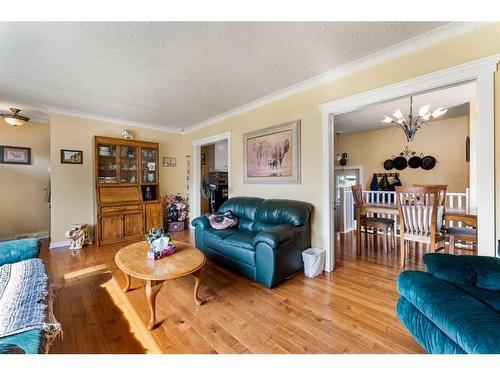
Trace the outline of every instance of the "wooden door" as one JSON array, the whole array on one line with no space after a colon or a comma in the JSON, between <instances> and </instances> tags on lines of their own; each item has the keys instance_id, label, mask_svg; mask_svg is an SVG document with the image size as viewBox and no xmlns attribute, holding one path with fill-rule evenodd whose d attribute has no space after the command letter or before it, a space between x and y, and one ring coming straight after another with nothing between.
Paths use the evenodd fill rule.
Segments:
<instances>
[{"instance_id":1,"label":"wooden door","mask_svg":"<svg viewBox=\"0 0 500 375\"><path fill-rule=\"evenodd\" d=\"M162 202L156 202L154 203L145 203L145 214L146 232L153 228L163 228Z\"/></svg>"},{"instance_id":2,"label":"wooden door","mask_svg":"<svg viewBox=\"0 0 500 375\"><path fill-rule=\"evenodd\" d=\"M100 216L99 223L99 242L108 242L117 241L122 238L122 220L121 216L118 212L117 214Z\"/></svg>"},{"instance_id":3,"label":"wooden door","mask_svg":"<svg viewBox=\"0 0 500 375\"><path fill-rule=\"evenodd\" d=\"M143 225L143 219L142 212L138 211L134 212L125 212L121 215L123 215L123 238L133 237L142 235L144 226Z\"/></svg>"}]
</instances>

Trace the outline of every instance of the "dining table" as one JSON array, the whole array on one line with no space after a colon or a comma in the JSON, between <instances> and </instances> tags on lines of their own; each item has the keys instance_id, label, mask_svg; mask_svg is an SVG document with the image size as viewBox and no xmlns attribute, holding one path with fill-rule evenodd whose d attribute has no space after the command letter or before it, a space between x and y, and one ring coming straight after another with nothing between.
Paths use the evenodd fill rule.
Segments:
<instances>
[{"instance_id":1,"label":"dining table","mask_svg":"<svg viewBox=\"0 0 500 375\"><path fill-rule=\"evenodd\" d=\"M452 207L445 208L443 219L448 222L461 222L467 226L477 228L477 208L473 207ZM372 214L399 215L397 204L383 203L366 203L356 210L356 217L357 223L360 223L360 219L362 215L370 213ZM356 253L359 257L361 253L361 226L357 224L356 235Z\"/></svg>"}]
</instances>

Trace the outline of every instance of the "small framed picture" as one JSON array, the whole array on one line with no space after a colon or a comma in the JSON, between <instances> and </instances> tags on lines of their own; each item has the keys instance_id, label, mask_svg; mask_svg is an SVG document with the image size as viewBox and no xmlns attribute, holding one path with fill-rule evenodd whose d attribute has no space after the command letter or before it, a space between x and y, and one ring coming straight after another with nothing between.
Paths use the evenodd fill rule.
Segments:
<instances>
[{"instance_id":1,"label":"small framed picture","mask_svg":"<svg viewBox=\"0 0 500 375\"><path fill-rule=\"evenodd\" d=\"M205 165L205 153L201 153L201 165Z\"/></svg>"},{"instance_id":2,"label":"small framed picture","mask_svg":"<svg viewBox=\"0 0 500 375\"><path fill-rule=\"evenodd\" d=\"M176 167L176 158L172 157L163 157L163 166L172 167Z\"/></svg>"},{"instance_id":3,"label":"small framed picture","mask_svg":"<svg viewBox=\"0 0 500 375\"><path fill-rule=\"evenodd\" d=\"M70 164L83 164L83 151L75 150L61 150L61 163Z\"/></svg>"},{"instance_id":4,"label":"small framed picture","mask_svg":"<svg viewBox=\"0 0 500 375\"><path fill-rule=\"evenodd\" d=\"M11 146L5 146L1 145L0 148L0 163L5 164L10 164L31 165L31 148Z\"/></svg>"}]
</instances>

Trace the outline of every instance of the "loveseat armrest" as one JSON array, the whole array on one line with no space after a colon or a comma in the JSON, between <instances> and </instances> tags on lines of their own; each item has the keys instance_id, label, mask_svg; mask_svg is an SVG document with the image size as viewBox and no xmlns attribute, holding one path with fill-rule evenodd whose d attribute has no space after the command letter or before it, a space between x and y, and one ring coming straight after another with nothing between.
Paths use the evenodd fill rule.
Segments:
<instances>
[{"instance_id":1,"label":"loveseat armrest","mask_svg":"<svg viewBox=\"0 0 500 375\"><path fill-rule=\"evenodd\" d=\"M10 241L0 242L0 266L10 263L14 263L25 260L38 257L40 250L41 245L41 241L37 239L33 238L29 238L25 239L15 240Z\"/></svg>"},{"instance_id":2,"label":"loveseat armrest","mask_svg":"<svg viewBox=\"0 0 500 375\"><path fill-rule=\"evenodd\" d=\"M285 245L293 241L299 237L303 234L305 230L305 226L296 226L289 224L281 224L269 228L260 232L254 237L253 242L253 246L256 247L260 243L264 243L274 249Z\"/></svg>"},{"instance_id":3,"label":"loveseat armrest","mask_svg":"<svg viewBox=\"0 0 500 375\"><path fill-rule=\"evenodd\" d=\"M209 220L205 214L194 219L191 223L191 225L196 227L200 227L203 229L209 228L210 226Z\"/></svg>"},{"instance_id":4,"label":"loveseat armrest","mask_svg":"<svg viewBox=\"0 0 500 375\"><path fill-rule=\"evenodd\" d=\"M435 253L431 254L424 254L424 260L427 272L440 279L453 283L474 286L485 289L496 291L500 291L500 259L493 257L444 254Z\"/></svg>"}]
</instances>

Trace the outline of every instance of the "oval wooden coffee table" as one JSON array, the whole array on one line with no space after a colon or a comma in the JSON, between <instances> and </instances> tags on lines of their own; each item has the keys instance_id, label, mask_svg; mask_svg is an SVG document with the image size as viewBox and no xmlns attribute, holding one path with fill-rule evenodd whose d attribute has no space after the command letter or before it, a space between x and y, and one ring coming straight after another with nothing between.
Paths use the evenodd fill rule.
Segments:
<instances>
[{"instance_id":1,"label":"oval wooden coffee table","mask_svg":"<svg viewBox=\"0 0 500 375\"><path fill-rule=\"evenodd\" d=\"M126 285L122 291L126 292L130 289L131 281L131 277L137 278L146 281L146 294L151 314L150 320L147 327L152 330L156 325L155 303L156 297L164 281L191 275L195 278L194 293L194 297L195 303L199 306L205 302L198 297L198 292L201 282L201 270L206 262L206 257L201 251L182 242L173 241L176 247L176 253L158 260L152 260L148 259L147 254L148 244L144 241L126 246L119 250L115 256L115 261L119 269L125 274Z\"/></svg>"}]
</instances>

